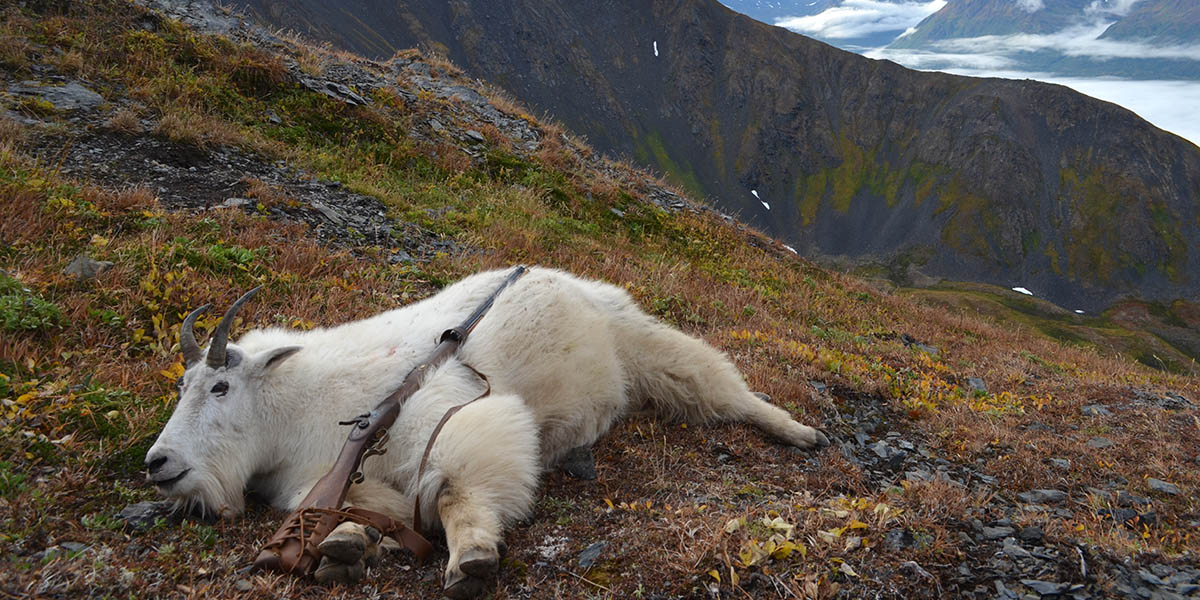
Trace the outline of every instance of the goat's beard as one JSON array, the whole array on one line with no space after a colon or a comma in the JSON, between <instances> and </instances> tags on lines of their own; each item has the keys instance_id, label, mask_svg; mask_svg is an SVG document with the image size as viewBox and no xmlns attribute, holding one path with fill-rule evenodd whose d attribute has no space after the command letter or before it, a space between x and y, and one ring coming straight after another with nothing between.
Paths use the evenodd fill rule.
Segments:
<instances>
[{"instance_id":1,"label":"goat's beard","mask_svg":"<svg viewBox=\"0 0 1200 600\"><path fill-rule=\"evenodd\" d=\"M167 492L168 497L175 499L175 511L184 511L184 514L197 515L202 518L217 517L225 519L233 518L241 514L245 507L244 478L238 473L229 472L229 465L224 472L205 468L203 472L193 471L192 476L196 478L187 490L176 493Z\"/></svg>"}]
</instances>

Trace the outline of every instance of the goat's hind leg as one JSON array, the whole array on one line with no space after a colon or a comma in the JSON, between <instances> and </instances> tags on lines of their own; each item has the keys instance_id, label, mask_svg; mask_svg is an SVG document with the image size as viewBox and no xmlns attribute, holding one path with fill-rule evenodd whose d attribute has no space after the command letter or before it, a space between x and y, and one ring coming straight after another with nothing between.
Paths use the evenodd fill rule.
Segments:
<instances>
[{"instance_id":1,"label":"goat's hind leg","mask_svg":"<svg viewBox=\"0 0 1200 600\"><path fill-rule=\"evenodd\" d=\"M627 343L628 363L636 365L635 387L638 394L651 400L656 410L668 417L703 422L735 421L753 424L768 434L788 444L801 448L811 448L829 445L826 436L816 429L796 422L789 413L751 392L739 371L724 354L704 342L657 322L645 322L639 327L626 329L623 336L634 343Z\"/></svg>"},{"instance_id":2,"label":"goat's hind leg","mask_svg":"<svg viewBox=\"0 0 1200 600\"><path fill-rule=\"evenodd\" d=\"M430 455L430 471L420 483L423 512L428 491L434 493L436 513L446 535L449 557L444 579L444 593L451 598L473 598L483 593L484 587L498 570L504 527L528 513L540 471L539 448L536 423L521 399L515 396L492 396L463 408L449 420L439 436Z\"/></svg>"}]
</instances>

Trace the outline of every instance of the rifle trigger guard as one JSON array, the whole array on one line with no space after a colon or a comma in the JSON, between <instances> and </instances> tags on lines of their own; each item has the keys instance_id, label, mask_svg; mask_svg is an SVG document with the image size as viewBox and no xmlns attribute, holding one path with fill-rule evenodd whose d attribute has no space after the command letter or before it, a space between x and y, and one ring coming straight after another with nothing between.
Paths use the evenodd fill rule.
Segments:
<instances>
[{"instance_id":1,"label":"rifle trigger guard","mask_svg":"<svg viewBox=\"0 0 1200 600\"><path fill-rule=\"evenodd\" d=\"M389 430L381 429L375 433L375 440L368 448L365 452L361 460L365 461L366 458L373 456L386 454L387 450L386 446L390 438Z\"/></svg>"}]
</instances>

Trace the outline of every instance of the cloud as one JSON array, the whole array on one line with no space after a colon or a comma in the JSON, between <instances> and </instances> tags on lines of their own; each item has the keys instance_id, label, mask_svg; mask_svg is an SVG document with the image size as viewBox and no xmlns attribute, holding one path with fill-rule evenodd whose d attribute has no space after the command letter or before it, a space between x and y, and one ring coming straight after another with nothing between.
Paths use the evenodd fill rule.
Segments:
<instances>
[{"instance_id":1,"label":"cloud","mask_svg":"<svg viewBox=\"0 0 1200 600\"><path fill-rule=\"evenodd\" d=\"M799 33L823 39L851 39L864 37L876 33L907 30L946 5L946 0L891 2L880 0L845 0L840 5L815 15L800 17L787 17L777 20L774 24Z\"/></svg>"},{"instance_id":2,"label":"cloud","mask_svg":"<svg viewBox=\"0 0 1200 600\"><path fill-rule=\"evenodd\" d=\"M1036 12L1044 8L1044 4L1043 0L1016 0L1018 7L1027 12L1032 13Z\"/></svg>"},{"instance_id":3,"label":"cloud","mask_svg":"<svg viewBox=\"0 0 1200 600\"><path fill-rule=\"evenodd\" d=\"M1023 33L1007 35L966 38L953 38L930 43L929 48L935 52L980 54L1010 56L1023 52L1052 51L1071 57L1084 57L1100 60L1119 58L1200 60L1200 44L1182 45L1152 45L1140 41L1100 39L1100 35L1112 24L1102 19L1070 26L1051 34L1031 34Z\"/></svg>"},{"instance_id":4,"label":"cloud","mask_svg":"<svg viewBox=\"0 0 1200 600\"><path fill-rule=\"evenodd\" d=\"M893 53L887 57L911 68L926 70L939 70L956 74L977 77L995 77L1011 79L1032 79L1066 86L1089 96L1117 104L1132 111L1156 126L1186 139L1200 147L1200 122L1193 107L1200 106L1200 81L1132 80L1117 78L1091 78L1058 76L1054 74L1014 70L1011 63L1006 67L1003 62L993 62L992 58L966 54L958 55L911 51Z\"/></svg>"},{"instance_id":5,"label":"cloud","mask_svg":"<svg viewBox=\"0 0 1200 600\"><path fill-rule=\"evenodd\" d=\"M1084 11L1090 14L1096 14L1105 13L1117 16L1124 16L1129 14L1135 4L1142 0L1094 0L1090 6Z\"/></svg>"}]
</instances>

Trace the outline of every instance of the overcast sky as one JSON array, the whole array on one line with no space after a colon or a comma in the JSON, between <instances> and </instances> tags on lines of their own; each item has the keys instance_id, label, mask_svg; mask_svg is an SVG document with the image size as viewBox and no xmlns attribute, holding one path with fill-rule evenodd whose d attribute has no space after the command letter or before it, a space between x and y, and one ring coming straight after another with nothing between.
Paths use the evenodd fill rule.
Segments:
<instances>
[{"instance_id":1,"label":"overcast sky","mask_svg":"<svg viewBox=\"0 0 1200 600\"><path fill-rule=\"evenodd\" d=\"M1200 45L1151 45L1142 42L1100 39L1100 35L1119 15L1127 13L1138 0L1111 0L1106 4L1099 3L1080 14L1076 22L1060 31L1048 34L1021 34L952 39L936 42L920 50L892 50L884 48L849 48L873 58L885 58L916 69L946 71L966 75L1043 80L1066 85L1088 95L1125 106L1160 127L1200 144L1200 87L1200 81L1138 81L1113 78L1078 78L1049 73L1024 72L1020 70L1021 54L1036 51L1053 51L1066 56L1090 58L1099 61L1116 58L1140 58L1200 61ZM835 43L881 32L911 30L922 20L946 5L946 0L888 2L884 0L844 0L841 5L812 16L780 19L776 24L800 33ZM1043 0L1012 0L1027 10L1040 10Z\"/></svg>"}]
</instances>

